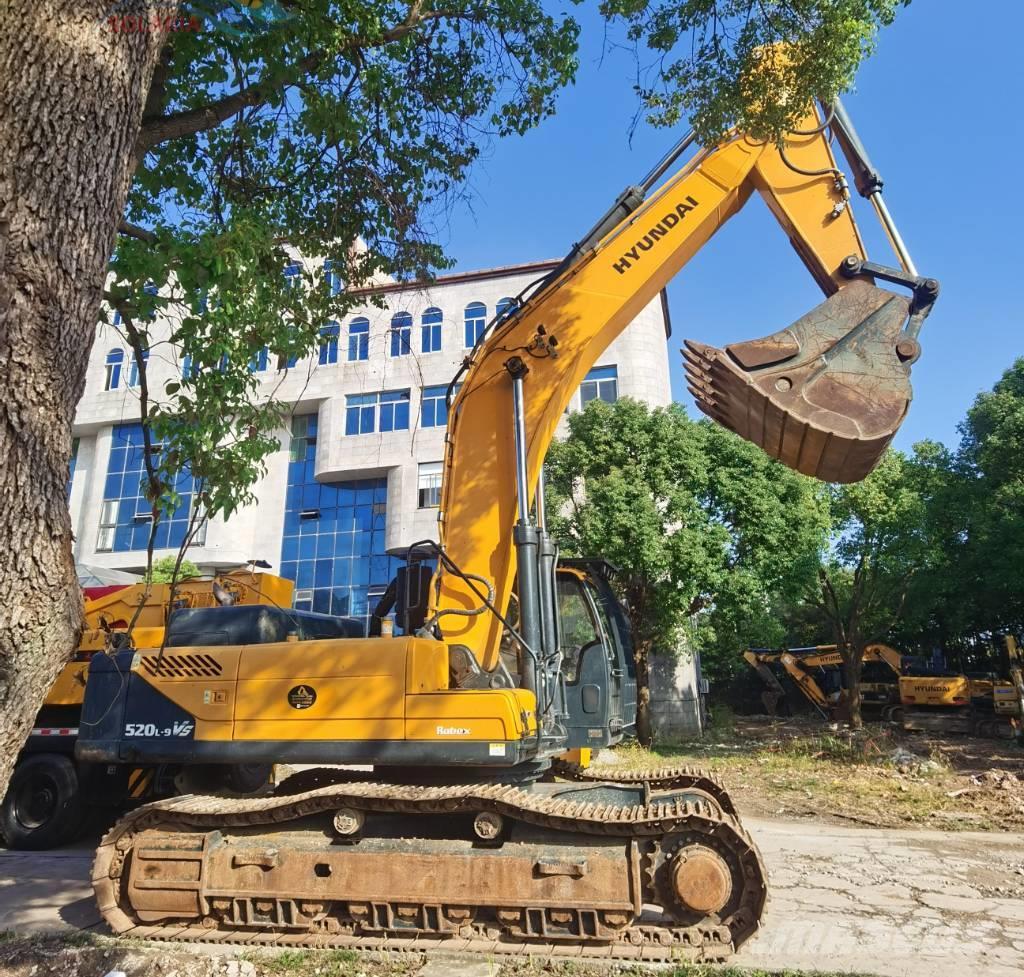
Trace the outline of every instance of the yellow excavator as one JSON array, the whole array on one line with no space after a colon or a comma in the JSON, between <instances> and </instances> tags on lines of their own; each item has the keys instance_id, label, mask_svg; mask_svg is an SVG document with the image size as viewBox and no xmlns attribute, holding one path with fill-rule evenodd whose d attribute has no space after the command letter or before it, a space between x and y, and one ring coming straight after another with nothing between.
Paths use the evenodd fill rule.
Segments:
<instances>
[{"instance_id":1,"label":"yellow excavator","mask_svg":"<svg viewBox=\"0 0 1024 977\"><path fill-rule=\"evenodd\" d=\"M786 697L786 691L774 669L781 667L799 690L824 719L848 719L848 694L842 680L842 656L836 644L784 649L749 649L743 652L744 659L758 673L766 687L761 698L769 715L774 715L779 705ZM895 721L902 718L900 699L900 682L903 669L903 656L895 649L879 642L866 645L863 654L864 671L860 685L862 707L873 712L885 721ZM826 678L833 679L827 689L821 687Z\"/></svg>"},{"instance_id":2,"label":"yellow excavator","mask_svg":"<svg viewBox=\"0 0 1024 977\"><path fill-rule=\"evenodd\" d=\"M803 125L776 146L735 133L679 164L695 138L687 135L639 184L629 187L563 261L488 326L451 384L437 542L413 544L386 606L375 614L377 636L365 636L354 622L274 609L225 607L182 611L171 617L165 649L129 649L93 664L84 710L92 724L77 749L93 760L370 764L372 771L320 768L258 800L183 796L130 812L106 835L97 854L92 877L100 910L113 931L145 938L322 946L442 946L464 950L720 961L758 930L768 890L762 861L723 787L703 772L684 768L615 776L587 765L592 750L618 741L631 720L624 693L632 684L630 630L602 561L562 566L545 525L542 462L571 396L607 346L756 190L766 203L828 299L791 326L766 338L719 348L687 342L687 373L702 410L791 467L827 480L854 481L871 471L906 414L920 326L936 298L937 283L918 275L881 198L881 183L840 103L809 111ZM898 268L868 261L851 209L849 186L832 153L833 141L845 152L858 189L871 200L897 252Z\"/></svg>"},{"instance_id":3,"label":"yellow excavator","mask_svg":"<svg viewBox=\"0 0 1024 977\"><path fill-rule=\"evenodd\" d=\"M1014 636L1009 634L1004 636L1009 678L1001 678L996 674L945 673L902 677L899 684L904 716L904 727L909 731L943 732L1006 739L1018 737L1024 701L1024 684L1021 679L1020 653Z\"/></svg>"}]
</instances>

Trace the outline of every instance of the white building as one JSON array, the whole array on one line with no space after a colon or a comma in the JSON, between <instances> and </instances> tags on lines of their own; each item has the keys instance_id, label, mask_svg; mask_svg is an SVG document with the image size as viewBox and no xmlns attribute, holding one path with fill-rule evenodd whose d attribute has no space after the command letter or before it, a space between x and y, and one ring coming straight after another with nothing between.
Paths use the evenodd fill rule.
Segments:
<instances>
[{"instance_id":1,"label":"white building","mask_svg":"<svg viewBox=\"0 0 1024 977\"><path fill-rule=\"evenodd\" d=\"M313 356L282 373L271 362L256 363L266 388L293 407L291 430L280 431L281 449L268 458L266 475L255 489L258 503L238 511L226 522L214 518L187 557L204 569L231 568L259 558L296 582L296 605L319 611L364 616L390 580L394 567L386 552L436 535L436 511L445 424L444 391L476 336L500 305L556 265L545 262L442 276L430 285L385 285L376 290L386 298L387 311L368 306L349 315ZM129 352L115 329L101 326L91 355L88 381L73 425L76 445L69 496L78 563L134 571L144 569L151 508L139 493L143 469L137 395ZM671 401L667 346L670 324L664 296L648 305L603 355L575 398L575 407L597 396L609 399L627 395L661 407ZM156 558L175 553L187 527L191 482L186 477L178 488L187 502L158 528ZM154 344L148 363L150 387L156 389L187 367L167 344Z\"/></svg>"}]
</instances>

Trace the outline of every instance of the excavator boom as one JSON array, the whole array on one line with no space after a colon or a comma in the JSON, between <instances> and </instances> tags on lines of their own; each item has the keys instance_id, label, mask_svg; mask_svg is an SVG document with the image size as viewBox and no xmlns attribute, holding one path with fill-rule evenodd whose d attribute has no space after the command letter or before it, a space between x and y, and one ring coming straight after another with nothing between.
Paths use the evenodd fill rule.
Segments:
<instances>
[{"instance_id":1,"label":"excavator boom","mask_svg":"<svg viewBox=\"0 0 1024 977\"><path fill-rule=\"evenodd\" d=\"M574 391L608 345L756 191L763 198L828 300L785 330L722 350L688 341L687 371L700 408L797 471L840 482L861 479L874 467L905 415L911 396L909 370L918 349L915 336L938 287L913 273L869 263L850 206L846 179L835 163L824 121L812 110L802 128L777 147L736 133L716 147L701 151L648 196L644 196L692 141L688 136L641 184L624 192L610 211L528 298L490 324L450 388L457 391L450 413L438 532L445 555L431 618L447 641L472 648L485 672L497 667L503 623L493 614L482 613L482 589L493 588L493 608L507 608L517 564L513 526L529 514L546 452ZM904 285L913 293L906 297L874 285L874 277ZM519 484L519 496L496 488Z\"/></svg>"}]
</instances>

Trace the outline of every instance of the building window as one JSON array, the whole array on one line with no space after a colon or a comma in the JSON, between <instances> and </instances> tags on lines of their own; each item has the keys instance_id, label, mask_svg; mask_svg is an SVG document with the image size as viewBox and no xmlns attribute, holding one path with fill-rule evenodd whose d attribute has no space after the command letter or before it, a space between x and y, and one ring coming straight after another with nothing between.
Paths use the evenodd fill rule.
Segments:
<instances>
[{"instance_id":1,"label":"building window","mask_svg":"<svg viewBox=\"0 0 1024 977\"><path fill-rule=\"evenodd\" d=\"M465 347L470 348L474 347L483 333L486 323L486 307L483 303L475 302L465 306Z\"/></svg>"},{"instance_id":2,"label":"building window","mask_svg":"<svg viewBox=\"0 0 1024 977\"><path fill-rule=\"evenodd\" d=\"M443 427L447 425L448 417L446 398L448 389L447 385L423 387L421 402L421 415L420 426L424 428L433 427ZM458 384L453 391L453 397L457 394L462 385Z\"/></svg>"},{"instance_id":3,"label":"building window","mask_svg":"<svg viewBox=\"0 0 1024 977\"><path fill-rule=\"evenodd\" d=\"M443 314L439 308L431 307L422 314L421 325L422 353L439 352L442 348L442 334Z\"/></svg>"},{"instance_id":4,"label":"building window","mask_svg":"<svg viewBox=\"0 0 1024 977\"><path fill-rule=\"evenodd\" d=\"M342 290L342 281L340 273L335 268L335 262L329 258L324 264L325 278L330 294L335 295L339 294Z\"/></svg>"},{"instance_id":5,"label":"building window","mask_svg":"<svg viewBox=\"0 0 1024 977\"><path fill-rule=\"evenodd\" d=\"M617 377L617 366L611 366L595 367L589 372L580 387L581 403L584 408L591 400L600 399L608 403L614 403L618 398Z\"/></svg>"},{"instance_id":6,"label":"building window","mask_svg":"<svg viewBox=\"0 0 1024 977\"><path fill-rule=\"evenodd\" d=\"M110 500L102 502L97 543L97 552L108 552L113 550L114 538L117 522L117 514L119 506L118 500Z\"/></svg>"},{"instance_id":7,"label":"building window","mask_svg":"<svg viewBox=\"0 0 1024 977\"><path fill-rule=\"evenodd\" d=\"M500 321L507 317L515 308L516 304L514 299L506 297L499 300L496 305L496 317Z\"/></svg>"},{"instance_id":8,"label":"building window","mask_svg":"<svg viewBox=\"0 0 1024 977\"><path fill-rule=\"evenodd\" d=\"M77 458L80 442L79 438L73 438L72 443L72 450L69 465L69 472L66 487L66 492L68 499L70 497L73 485L73 480L77 463Z\"/></svg>"},{"instance_id":9,"label":"building window","mask_svg":"<svg viewBox=\"0 0 1024 977\"><path fill-rule=\"evenodd\" d=\"M206 541L209 519L205 512L195 513L195 507L201 505L197 496L193 495L189 516L189 525L193 526L194 530L191 541L191 545L199 547L205 545ZM191 522L195 517L195 523Z\"/></svg>"},{"instance_id":10,"label":"building window","mask_svg":"<svg viewBox=\"0 0 1024 977\"><path fill-rule=\"evenodd\" d=\"M386 555L387 485L386 478L322 483L315 479L317 416L293 417L280 574L296 583L294 605L299 608L367 620L378 595L387 587L399 562Z\"/></svg>"},{"instance_id":11,"label":"building window","mask_svg":"<svg viewBox=\"0 0 1024 977\"><path fill-rule=\"evenodd\" d=\"M139 380L139 375L140 371L138 358L133 354L130 367L128 384L129 388L138 386ZM143 349L141 359L142 363L148 363L149 353L149 349Z\"/></svg>"},{"instance_id":12,"label":"building window","mask_svg":"<svg viewBox=\"0 0 1024 977\"><path fill-rule=\"evenodd\" d=\"M152 503L146 496L145 448L142 424L115 425L102 503L97 549L118 552L146 549L152 524ZM186 468L176 474L173 485L180 501L174 512L161 514L154 539L155 549L180 548L188 531L194 491L194 480ZM153 441L154 452L162 451L163 444Z\"/></svg>"},{"instance_id":13,"label":"building window","mask_svg":"<svg viewBox=\"0 0 1024 977\"><path fill-rule=\"evenodd\" d=\"M304 459L308 456L315 459L315 453L317 422L317 415L301 415L291 417L290 461ZM311 455L309 451L310 447L314 449Z\"/></svg>"},{"instance_id":14,"label":"building window","mask_svg":"<svg viewBox=\"0 0 1024 977\"><path fill-rule=\"evenodd\" d=\"M350 323L348 333L348 361L368 360L369 335L369 320L364 317L356 317Z\"/></svg>"},{"instance_id":15,"label":"building window","mask_svg":"<svg viewBox=\"0 0 1024 977\"><path fill-rule=\"evenodd\" d=\"M406 312L397 312L392 316L390 331L390 355L394 357L411 353L411 338L412 316Z\"/></svg>"},{"instance_id":16,"label":"building window","mask_svg":"<svg viewBox=\"0 0 1024 977\"><path fill-rule=\"evenodd\" d=\"M321 339L319 349L319 365L329 365L338 363L339 326L335 323L330 323L320 330Z\"/></svg>"},{"instance_id":17,"label":"building window","mask_svg":"<svg viewBox=\"0 0 1024 977\"><path fill-rule=\"evenodd\" d=\"M120 385L121 376L124 357L124 351L121 349L113 349L108 352L105 363L105 377L104 390L112 390L117 389Z\"/></svg>"},{"instance_id":18,"label":"building window","mask_svg":"<svg viewBox=\"0 0 1024 977\"><path fill-rule=\"evenodd\" d=\"M248 368L251 373L259 372L263 372L267 370L269 359L269 348L264 346L251 357Z\"/></svg>"},{"instance_id":19,"label":"building window","mask_svg":"<svg viewBox=\"0 0 1024 977\"><path fill-rule=\"evenodd\" d=\"M155 297L159 295L159 289L155 283L149 282L144 286L143 291L147 296ZM151 320L155 320L156 316L156 308L149 314L148 318Z\"/></svg>"},{"instance_id":20,"label":"building window","mask_svg":"<svg viewBox=\"0 0 1024 977\"><path fill-rule=\"evenodd\" d=\"M418 467L418 507L422 509L440 506L442 471L442 462L430 462L428 463L420 463Z\"/></svg>"},{"instance_id":21,"label":"building window","mask_svg":"<svg viewBox=\"0 0 1024 977\"><path fill-rule=\"evenodd\" d=\"M346 411L346 435L409 430L409 418L410 390L400 390L348 396Z\"/></svg>"},{"instance_id":22,"label":"building window","mask_svg":"<svg viewBox=\"0 0 1024 977\"><path fill-rule=\"evenodd\" d=\"M283 272L285 279L286 287L293 288L297 286L301 279L301 267L299 263L293 262L286 265Z\"/></svg>"}]
</instances>

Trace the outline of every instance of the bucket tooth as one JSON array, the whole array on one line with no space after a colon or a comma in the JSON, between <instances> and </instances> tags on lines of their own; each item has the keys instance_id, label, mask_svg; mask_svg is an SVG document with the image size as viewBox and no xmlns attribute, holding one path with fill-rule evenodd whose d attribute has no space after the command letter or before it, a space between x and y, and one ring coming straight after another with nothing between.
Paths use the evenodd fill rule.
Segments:
<instances>
[{"instance_id":1,"label":"bucket tooth","mask_svg":"<svg viewBox=\"0 0 1024 977\"><path fill-rule=\"evenodd\" d=\"M906 415L912 395L909 364L902 361L895 348L910 311L910 299L856 279L786 329L760 339L731 344L722 349L687 339L683 351L688 384L699 409L722 425L754 443L792 469L831 482L851 482L864 478L876 465Z\"/></svg>"}]
</instances>

